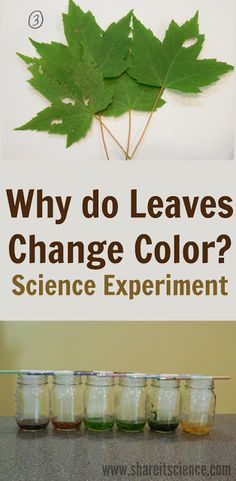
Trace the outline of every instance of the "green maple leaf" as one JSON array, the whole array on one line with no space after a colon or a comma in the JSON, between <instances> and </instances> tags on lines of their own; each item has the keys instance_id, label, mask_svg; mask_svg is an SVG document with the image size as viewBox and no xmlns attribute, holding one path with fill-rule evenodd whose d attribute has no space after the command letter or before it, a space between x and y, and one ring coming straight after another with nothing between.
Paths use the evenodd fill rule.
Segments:
<instances>
[{"instance_id":1,"label":"green maple leaf","mask_svg":"<svg viewBox=\"0 0 236 481\"><path fill-rule=\"evenodd\" d=\"M70 104L66 105L60 102L54 103L54 104L40 112L30 121L21 127L15 130L29 130L44 131L53 134L67 135L67 147L78 141L86 135L91 125L93 118L93 114L82 104L78 104L74 105Z\"/></svg>"},{"instance_id":2,"label":"green maple leaf","mask_svg":"<svg viewBox=\"0 0 236 481\"><path fill-rule=\"evenodd\" d=\"M49 101L51 105L38 114L32 120L15 130L29 130L46 131L51 134L67 135L67 147L85 136L91 126L94 116L99 120L101 115L117 117L132 110L150 112L149 118L142 135L132 155L134 155L146 130L154 111L165 103L161 98L165 88L195 93L201 92L201 88L218 80L221 76L234 68L214 59L199 60L205 37L199 33L198 14L181 26L172 21L162 42L158 39L135 18L132 12L116 23L112 23L105 32L100 28L91 12L83 12L80 7L70 0L68 13L63 15L64 30L68 45L54 42L48 44L31 41L40 57L31 57L19 54L26 64L32 76L28 83ZM130 39L131 19L133 19L132 30L134 38ZM125 154L129 158L126 152L110 132ZM190 46L185 45L188 40L193 41Z\"/></svg>"},{"instance_id":3,"label":"green maple leaf","mask_svg":"<svg viewBox=\"0 0 236 481\"><path fill-rule=\"evenodd\" d=\"M28 69L32 75L32 77L29 81L30 84L50 101L52 102L57 101L61 98L70 96L73 99L81 101L83 95L77 84L73 79L75 76L75 70L71 53L68 46L59 43L53 42L49 44L36 42L30 39L37 52L42 57L36 58L25 57L24 55L18 54L28 65Z\"/></svg>"},{"instance_id":4,"label":"green maple leaf","mask_svg":"<svg viewBox=\"0 0 236 481\"><path fill-rule=\"evenodd\" d=\"M234 69L232 66L214 59L197 60L202 49L204 41L204 35L199 35L198 13L191 19L180 26L174 21L172 21L167 31L163 43L147 28L133 16L133 32L132 53L133 63L129 70L129 74L140 83L160 87L163 89L168 88L189 93L197 93L201 92L201 88L209 85L218 80L222 75ZM194 39L195 43L189 47L185 46L185 42Z\"/></svg>"},{"instance_id":5,"label":"green maple leaf","mask_svg":"<svg viewBox=\"0 0 236 481\"><path fill-rule=\"evenodd\" d=\"M79 57L82 47L84 45L98 66L104 77L116 77L122 74L127 68L126 58L129 50L131 41L129 37L131 30L131 25L132 12L116 23L112 23L105 32L100 28L91 12L84 13L72 0L70 0L68 14L63 15L64 28L65 34L68 44Z\"/></svg>"},{"instance_id":6,"label":"green maple leaf","mask_svg":"<svg viewBox=\"0 0 236 481\"><path fill-rule=\"evenodd\" d=\"M132 110L146 112L151 112L155 103L157 96L160 92L160 88L147 86L145 85L139 84L126 73L125 73L116 79L111 79L104 82L112 89L114 95L112 103L102 112L101 112L103 116L112 116L117 117L127 112ZM164 100L160 99L155 108L156 109L161 107L165 104Z\"/></svg>"},{"instance_id":7,"label":"green maple leaf","mask_svg":"<svg viewBox=\"0 0 236 481\"><path fill-rule=\"evenodd\" d=\"M51 102L51 106L38 114L32 120L15 130L36 130L67 135L67 147L84 137L91 126L94 115L105 109L112 101L113 93L109 85L104 83L104 77L114 77L121 74L126 70L128 65L126 59L130 45L130 27L132 11L118 22L113 24L104 32L97 24L91 12L84 13L74 2L70 0L68 14L63 15L64 29L68 45L55 42L48 44L31 41L40 57L34 58L18 54L26 63L32 76L28 82Z\"/></svg>"},{"instance_id":8,"label":"green maple leaf","mask_svg":"<svg viewBox=\"0 0 236 481\"><path fill-rule=\"evenodd\" d=\"M93 118L96 113L106 108L112 100L113 94L111 90L105 85L102 74L99 70L88 52L84 51L80 59L75 62L74 57L68 46L55 42L48 44L31 41L41 58L31 58L19 54L22 59L26 62L33 77L28 82L51 102L51 107L44 110L31 120L15 130L30 130L45 131L56 134L67 135L67 147L84 137L92 124Z\"/></svg>"}]
</instances>

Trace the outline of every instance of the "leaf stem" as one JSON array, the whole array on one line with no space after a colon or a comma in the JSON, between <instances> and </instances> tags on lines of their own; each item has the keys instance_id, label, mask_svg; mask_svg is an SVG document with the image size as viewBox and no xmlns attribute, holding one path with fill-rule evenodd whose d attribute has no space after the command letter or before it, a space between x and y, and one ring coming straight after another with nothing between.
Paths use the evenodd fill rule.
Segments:
<instances>
[{"instance_id":1,"label":"leaf stem","mask_svg":"<svg viewBox=\"0 0 236 481\"><path fill-rule=\"evenodd\" d=\"M125 156L127 156L127 152L126 151L110 130L104 123L101 119L100 121L100 116L96 115L95 114L95 118L99 121L102 126L109 134L115 142L119 147ZM131 159L131 157L129 156L126 158Z\"/></svg>"},{"instance_id":2,"label":"leaf stem","mask_svg":"<svg viewBox=\"0 0 236 481\"><path fill-rule=\"evenodd\" d=\"M153 115L155 111L159 101L164 93L165 87L162 87L159 92L155 100L152 110L149 115L146 124L138 141L130 157L132 160L137 151L143 139L151 121Z\"/></svg>"},{"instance_id":3,"label":"leaf stem","mask_svg":"<svg viewBox=\"0 0 236 481\"><path fill-rule=\"evenodd\" d=\"M109 156L107 147L104 133L103 125L102 121L101 114L99 114L99 121L101 133L102 141L104 148L107 160L109 160Z\"/></svg>"},{"instance_id":4,"label":"leaf stem","mask_svg":"<svg viewBox=\"0 0 236 481\"><path fill-rule=\"evenodd\" d=\"M128 134L127 151L126 160L130 159L129 158L129 154L131 138L132 122L132 112L130 109L128 113L129 119L128 130Z\"/></svg>"}]
</instances>

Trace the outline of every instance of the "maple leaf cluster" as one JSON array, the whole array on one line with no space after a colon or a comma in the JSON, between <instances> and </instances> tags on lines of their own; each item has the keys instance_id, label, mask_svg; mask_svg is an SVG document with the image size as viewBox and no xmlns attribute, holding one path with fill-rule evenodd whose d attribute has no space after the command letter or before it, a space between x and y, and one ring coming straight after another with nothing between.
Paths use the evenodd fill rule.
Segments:
<instances>
[{"instance_id":1,"label":"maple leaf cluster","mask_svg":"<svg viewBox=\"0 0 236 481\"><path fill-rule=\"evenodd\" d=\"M134 16L133 11L117 22L112 24L104 31L97 23L91 12L83 12L80 7L70 0L67 14L63 14L64 29L67 45L55 42L49 43L39 43L30 39L39 57L31 57L17 54L25 61L32 76L28 82L50 102L50 106L37 114L33 119L15 130L34 130L67 136L67 148L85 136L92 125L94 117L111 116L117 117L132 110L147 112L152 112L166 104L162 97L166 88L188 93L200 93L201 89L217 81L223 75L233 69L231 65L212 59L199 59L205 38L199 31L198 14L181 26L172 20L162 42Z\"/></svg>"}]
</instances>

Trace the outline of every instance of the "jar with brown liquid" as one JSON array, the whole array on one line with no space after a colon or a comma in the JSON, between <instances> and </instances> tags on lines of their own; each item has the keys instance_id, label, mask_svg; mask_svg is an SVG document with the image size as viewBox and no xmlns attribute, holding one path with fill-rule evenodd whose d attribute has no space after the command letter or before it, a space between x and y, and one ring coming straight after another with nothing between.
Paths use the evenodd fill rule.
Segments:
<instances>
[{"instance_id":1,"label":"jar with brown liquid","mask_svg":"<svg viewBox=\"0 0 236 481\"><path fill-rule=\"evenodd\" d=\"M52 399L52 417L51 419L52 423L57 430L69 431L79 429L83 418L83 403L82 382L80 376L75 376L72 372L67 374L59 374L53 376Z\"/></svg>"},{"instance_id":2,"label":"jar with brown liquid","mask_svg":"<svg viewBox=\"0 0 236 481\"><path fill-rule=\"evenodd\" d=\"M186 382L185 389L182 399L182 406L181 423L184 432L197 435L204 435L209 433L212 429L214 419L216 402L216 397L214 391L214 382L212 378L203 379L193 379Z\"/></svg>"},{"instance_id":3,"label":"jar with brown liquid","mask_svg":"<svg viewBox=\"0 0 236 481\"><path fill-rule=\"evenodd\" d=\"M20 374L17 378L17 383L15 400L16 418L16 422L21 429L35 431L46 428L50 421L50 413L51 409L50 402L50 393L48 383L48 379L46 375L38 375L30 374L24 375Z\"/></svg>"}]
</instances>

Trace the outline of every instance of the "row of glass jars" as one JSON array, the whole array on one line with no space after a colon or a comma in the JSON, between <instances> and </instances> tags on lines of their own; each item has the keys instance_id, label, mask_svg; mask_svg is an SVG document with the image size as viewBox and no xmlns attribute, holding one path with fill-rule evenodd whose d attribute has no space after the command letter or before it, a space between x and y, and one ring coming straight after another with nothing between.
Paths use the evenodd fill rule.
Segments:
<instances>
[{"instance_id":1,"label":"row of glass jars","mask_svg":"<svg viewBox=\"0 0 236 481\"><path fill-rule=\"evenodd\" d=\"M108 377L88 376L85 389L83 393L81 377L70 375L54 375L52 390L49 388L47 376L43 375L19 375L17 380L16 401L16 421L20 428L34 430L45 428L51 420L55 428L59 430L71 430L78 429L83 420L87 429L101 431L111 429L115 423L120 430L133 432L142 430L147 422L151 430L166 433L174 432L181 421L183 431L194 434L208 434L212 428L216 402L213 381L208 379L187 381L182 396L179 389L180 385L179 381L169 380L152 380L151 386L147 389L147 381L143 378L134 378L124 377L119 379L119 384L114 391L114 378Z\"/></svg>"}]
</instances>

